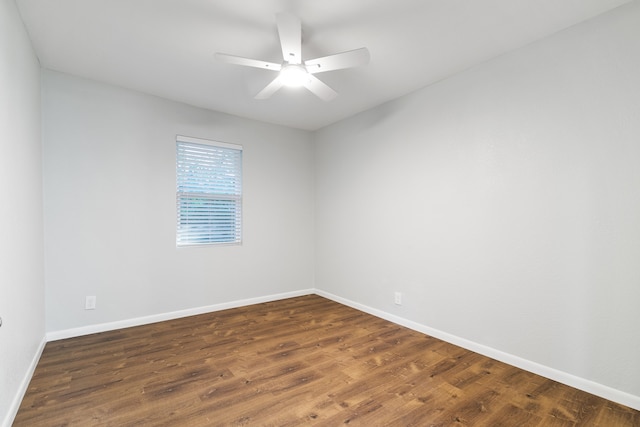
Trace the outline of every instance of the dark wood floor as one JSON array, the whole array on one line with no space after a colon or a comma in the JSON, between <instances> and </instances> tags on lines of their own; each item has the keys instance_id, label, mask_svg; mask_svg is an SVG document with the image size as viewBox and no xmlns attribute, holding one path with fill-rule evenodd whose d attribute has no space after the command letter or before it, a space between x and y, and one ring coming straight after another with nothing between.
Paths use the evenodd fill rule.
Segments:
<instances>
[{"instance_id":1,"label":"dark wood floor","mask_svg":"<svg viewBox=\"0 0 640 427\"><path fill-rule=\"evenodd\" d=\"M220 425L243 426L347 425L389 426L640 426L639 412L499 362L317 296L306 296L143 326L47 343L13 426L213 426Z\"/></svg>"}]
</instances>

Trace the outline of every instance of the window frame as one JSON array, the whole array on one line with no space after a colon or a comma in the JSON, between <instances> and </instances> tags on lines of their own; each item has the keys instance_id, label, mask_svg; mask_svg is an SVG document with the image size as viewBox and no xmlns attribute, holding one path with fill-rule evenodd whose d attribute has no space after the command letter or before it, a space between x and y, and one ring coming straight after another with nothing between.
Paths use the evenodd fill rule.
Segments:
<instances>
[{"instance_id":1,"label":"window frame","mask_svg":"<svg viewBox=\"0 0 640 427\"><path fill-rule=\"evenodd\" d=\"M242 245L243 237L243 145L180 135L176 135L175 141L176 157L175 161L176 173L176 248L190 247L233 246ZM182 150L189 145L193 146L206 146L224 150L233 150L237 153L209 157L205 161L214 162L219 161L223 158L238 157L234 159L235 177L229 181L236 192L217 193L210 190L220 190L220 185L206 188L207 191L196 191L192 188L185 192L181 187L185 185L185 180L193 182L184 172L185 167L179 163L188 160L180 154ZM213 206L217 203L231 201L235 202L233 215L221 220L219 224L222 227L231 227L232 238L228 240L216 240L216 232L210 230L215 229L215 224L211 222L204 226L206 230L199 233L189 233L188 227L189 215L183 212L185 205L192 204L199 199L203 203ZM213 217L219 208L213 207L206 211ZM208 180L212 182L218 182L213 175L207 175ZM211 172L223 172L228 169L217 168ZM229 225L229 218L233 218L232 225ZM198 242L198 238L205 240ZM193 161L193 156L188 159ZM202 180L197 182L202 185ZM204 166L204 162L198 166Z\"/></svg>"}]
</instances>

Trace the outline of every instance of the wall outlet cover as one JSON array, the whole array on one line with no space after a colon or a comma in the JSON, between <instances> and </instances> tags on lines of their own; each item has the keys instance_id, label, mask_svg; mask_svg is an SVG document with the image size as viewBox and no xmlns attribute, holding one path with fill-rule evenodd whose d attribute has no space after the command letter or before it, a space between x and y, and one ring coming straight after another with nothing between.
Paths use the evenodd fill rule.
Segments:
<instances>
[{"instance_id":1,"label":"wall outlet cover","mask_svg":"<svg viewBox=\"0 0 640 427\"><path fill-rule=\"evenodd\" d=\"M394 303L397 305L402 305L402 293L400 292L395 292L394 297Z\"/></svg>"}]
</instances>

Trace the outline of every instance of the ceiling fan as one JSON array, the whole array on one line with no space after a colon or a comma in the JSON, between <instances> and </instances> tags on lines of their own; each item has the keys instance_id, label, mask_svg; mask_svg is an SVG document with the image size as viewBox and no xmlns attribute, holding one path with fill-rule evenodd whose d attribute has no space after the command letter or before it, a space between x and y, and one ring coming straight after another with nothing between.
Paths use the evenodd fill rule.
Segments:
<instances>
[{"instance_id":1,"label":"ceiling fan","mask_svg":"<svg viewBox=\"0 0 640 427\"><path fill-rule=\"evenodd\" d=\"M301 21L295 16L288 13L281 13L276 15L276 22L284 61L280 64L216 52L215 57L220 61L233 64L265 69L279 72L277 77L255 96L255 99L267 99L283 86L303 86L324 101L330 101L338 95L333 89L317 78L314 74L359 66L369 62L370 56L368 48L361 48L314 59L303 61L301 49Z\"/></svg>"}]
</instances>

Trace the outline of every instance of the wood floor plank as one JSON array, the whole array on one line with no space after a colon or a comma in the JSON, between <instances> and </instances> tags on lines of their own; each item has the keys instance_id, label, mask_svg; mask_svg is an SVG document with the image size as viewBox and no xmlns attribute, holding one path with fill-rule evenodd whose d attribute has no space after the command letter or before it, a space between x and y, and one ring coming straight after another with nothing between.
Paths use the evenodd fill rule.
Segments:
<instances>
[{"instance_id":1,"label":"wood floor plank","mask_svg":"<svg viewBox=\"0 0 640 427\"><path fill-rule=\"evenodd\" d=\"M13 426L296 426L300 425L399 426L640 426L639 412L369 315L315 295L311 295L47 343Z\"/></svg>"}]
</instances>

